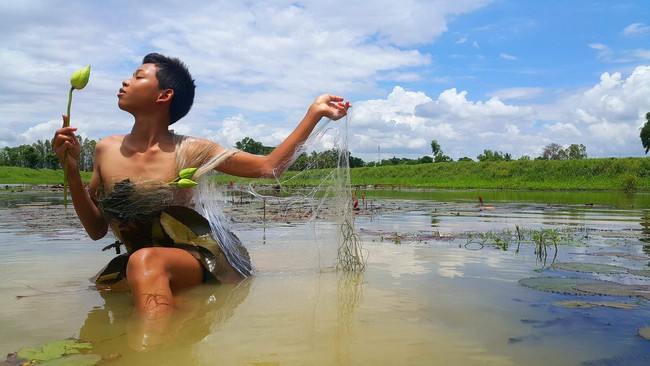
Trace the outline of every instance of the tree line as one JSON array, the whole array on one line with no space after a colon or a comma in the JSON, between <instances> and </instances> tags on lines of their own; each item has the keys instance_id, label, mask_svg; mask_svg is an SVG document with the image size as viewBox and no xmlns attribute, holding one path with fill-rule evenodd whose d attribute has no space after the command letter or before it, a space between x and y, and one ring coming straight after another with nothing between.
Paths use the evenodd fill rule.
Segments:
<instances>
[{"instance_id":1,"label":"tree line","mask_svg":"<svg viewBox=\"0 0 650 366\"><path fill-rule=\"evenodd\" d=\"M366 162L360 158L352 156L349 152L343 154L337 149L332 149L321 152L304 153L297 157L289 170L322 169L331 169L341 165L340 159L347 157L350 168L398 165L410 165L449 162L454 160L445 155L439 143L435 139L431 143L432 155L426 155L416 159L393 157L376 161ZM60 169L60 164L49 140L40 140L30 145L21 145L17 147L6 147L0 150L0 166L14 166L30 168L51 169ZM581 144L573 144L565 148L557 144L553 143L544 148L540 156L534 160L556 160L579 159L587 158L586 147ZM77 136L81 149L78 169L86 171L92 171L96 141L89 138ZM275 147L265 145L249 137L246 137L240 141L236 142L235 147L240 150L259 155L268 155ZM514 160L511 154L490 150L485 150L475 158L480 162L510 161ZM462 157L457 161L475 161L468 157ZM517 160L533 160L528 156L524 155Z\"/></svg>"},{"instance_id":2,"label":"tree line","mask_svg":"<svg viewBox=\"0 0 650 366\"><path fill-rule=\"evenodd\" d=\"M31 145L26 144L15 147L4 147L0 152L0 166L12 166L39 169L60 169L61 165L53 149L49 140L39 140ZM77 136L80 146L80 156L78 164L80 170L89 171L93 170L94 154L96 141L89 138L84 138L81 136Z\"/></svg>"},{"instance_id":3,"label":"tree line","mask_svg":"<svg viewBox=\"0 0 650 366\"><path fill-rule=\"evenodd\" d=\"M410 165L447 162L454 161L449 156L445 155L439 143L434 139L431 143L432 155L427 155L416 159L392 157L378 161L365 162L360 158L352 156L349 152L342 155L338 149L332 149L321 152L302 153L288 170L298 170L332 168L339 166L341 156L347 156L350 168L398 165ZM552 160L587 159L586 147L581 144L572 144L565 148L557 144L553 143L546 146L540 155L534 160ZM274 147L266 146L248 136L235 144L236 149L259 155L265 155L273 151ZM510 161L514 160L511 154L490 150L485 150L475 158L480 162ZM468 157L462 157L457 161L475 161ZM525 155L517 160L532 160L529 156Z\"/></svg>"}]
</instances>

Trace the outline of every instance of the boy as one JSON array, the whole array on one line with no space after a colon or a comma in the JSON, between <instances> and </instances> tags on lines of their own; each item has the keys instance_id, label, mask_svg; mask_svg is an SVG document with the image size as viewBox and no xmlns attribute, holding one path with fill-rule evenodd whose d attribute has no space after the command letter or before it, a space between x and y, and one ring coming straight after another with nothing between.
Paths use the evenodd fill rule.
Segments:
<instances>
[{"instance_id":1,"label":"boy","mask_svg":"<svg viewBox=\"0 0 650 366\"><path fill-rule=\"evenodd\" d=\"M101 204L102 191L105 187L148 182L170 182L179 175L179 158L202 162L207 159L195 157L199 150L209 152L209 158L224 156L215 169L228 174L245 177L275 177L282 173L298 145L304 141L323 117L339 119L346 115L350 104L341 97L325 94L315 100L298 126L273 152L266 156L258 156L239 151L233 152L205 140L193 139L179 154L180 138L167 128L188 113L193 103L195 85L187 68L180 60L153 53L144 57L142 64L129 80L124 80L117 96L119 108L133 115L134 123L130 134L111 136L100 140L96 146L94 168L88 191L84 189L77 166L80 150L74 134L76 127L64 127L56 131L52 144L62 164L67 164L70 191L76 212L86 231L94 241L106 236L109 225L117 234L128 237L130 228L134 238L146 231L156 231L157 226L146 226L146 230L140 230L139 221L133 226L133 221L125 219L116 226L107 217L107 210ZM170 312L174 306L174 293L197 285L205 280L207 270L194 252L172 246L154 246L154 239L144 239L148 243L137 243L135 239L127 247L130 255L126 267L126 278L137 309L151 319ZM245 276L226 265L215 277L222 282L237 282Z\"/></svg>"}]
</instances>

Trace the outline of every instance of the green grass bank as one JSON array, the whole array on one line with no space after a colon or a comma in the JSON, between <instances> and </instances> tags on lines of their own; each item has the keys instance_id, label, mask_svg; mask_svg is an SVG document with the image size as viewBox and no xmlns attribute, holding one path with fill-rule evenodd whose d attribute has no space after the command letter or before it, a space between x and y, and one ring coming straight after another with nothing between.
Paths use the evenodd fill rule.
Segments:
<instances>
[{"instance_id":1,"label":"green grass bank","mask_svg":"<svg viewBox=\"0 0 650 366\"><path fill-rule=\"evenodd\" d=\"M0 166L0 184L26 184L33 185L40 184L55 185L63 183L63 171L60 169L56 170L48 169L35 169L7 166ZM89 183L92 172L81 172L82 180Z\"/></svg>"},{"instance_id":2,"label":"green grass bank","mask_svg":"<svg viewBox=\"0 0 650 366\"><path fill-rule=\"evenodd\" d=\"M553 190L650 191L650 158L605 158L595 159L552 161L545 160L498 162L457 162L387 166L350 169L351 181L353 186L366 186L435 189L500 189L523 190ZM300 173L298 177L288 181L286 185L318 185L330 170L314 170ZM219 182L227 183L231 180L240 181L241 179L222 175L217 178ZM297 173L288 171L283 177L283 181Z\"/></svg>"},{"instance_id":3,"label":"green grass bank","mask_svg":"<svg viewBox=\"0 0 650 366\"><path fill-rule=\"evenodd\" d=\"M351 181L353 186L365 186L442 189L502 189L525 190L607 190L630 191L650 191L650 158L603 158L594 159L551 161L469 162L455 162L412 165L401 165L351 169ZM0 184L58 184L62 182L62 170L42 170L12 167L0 167ZM297 186L310 186L319 184L331 170L314 170L299 173L297 177L288 181L286 185ZM217 181L227 185L231 180L241 183L242 179L219 174ZM85 172L81 175L86 182L90 179L90 172ZM282 181L295 175L295 172L287 172ZM265 184L274 182L255 180L256 183Z\"/></svg>"}]
</instances>

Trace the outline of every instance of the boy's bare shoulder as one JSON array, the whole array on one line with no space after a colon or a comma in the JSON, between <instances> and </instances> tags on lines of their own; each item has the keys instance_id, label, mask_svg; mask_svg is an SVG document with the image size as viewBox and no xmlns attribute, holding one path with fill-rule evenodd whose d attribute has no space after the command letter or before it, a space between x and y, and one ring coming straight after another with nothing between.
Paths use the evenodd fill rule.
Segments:
<instances>
[{"instance_id":1,"label":"boy's bare shoulder","mask_svg":"<svg viewBox=\"0 0 650 366\"><path fill-rule=\"evenodd\" d=\"M196 149L206 149L210 148L215 149L222 149L221 145L208 139L191 136L181 136L186 141L184 141L189 148L193 150Z\"/></svg>"},{"instance_id":2,"label":"boy's bare shoulder","mask_svg":"<svg viewBox=\"0 0 650 366\"><path fill-rule=\"evenodd\" d=\"M125 135L112 135L100 139L96 144L95 149L98 151L109 149L113 147L121 145L124 139Z\"/></svg>"},{"instance_id":3,"label":"boy's bare shoulder","mask_svg":"<svg viewBox=\"0 0 650 366\"><path fill-rule=\"evenodd\" d=\"M98 144L102 143L104 144L108 144L118 142L122 142L124 139L126 135L122 134L120 135L112 135L102 138L98 141Z\"/></svg>"}]
</instances>

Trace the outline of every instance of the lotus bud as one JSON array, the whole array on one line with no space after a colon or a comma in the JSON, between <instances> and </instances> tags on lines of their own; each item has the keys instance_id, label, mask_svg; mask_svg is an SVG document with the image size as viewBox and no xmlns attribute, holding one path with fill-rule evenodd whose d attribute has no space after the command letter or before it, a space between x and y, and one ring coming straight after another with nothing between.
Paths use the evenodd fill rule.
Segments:
<instances>
[{"instance_id":1,"label":"lotus bud","mask_svg":"<svg viewBox=\"0 0 650 366\"><path fill-rule=\"evenodd\" d=\"M78 70L72 75L71 80L71 86L75 89L80 90L84 88L88 84L90 73L91 66L90 65Z\"/></svg>"},{"instance_id":2,"label":"lotus bud","mask_svg":"<svg viewBox=\"0 0 650 366\"><path fill-rule=\"evenodd\" d=\"M179 188L189 188L193 187L197 185L197 182L194 181L190 179L180 179L177 184Z\"/></svg>"},{"instance_id":3,"label":"lotus bud","mask_svg":"<svg viewBox=\"0 0 650 366\"><path fill-rule=\"evenodd\" d=\"M85 67L76 71L72 76L70 81L71 85L69 92L68 98L67 113L66 112L67 118L64 124L64 127L69 127L71 118L70 114L72 99L72 94L75 89L80 90L84 88L88 84L90 75L90 65ZM64 162L63 166L64 174L63 190L64 194L64 206L67 210L67 162L68 151L66 150L64 157Z\"/></svg>"},{"instance_id":4,"label":"lotus bud","mask_svg":"<svg viewBox=\"0 0 650 366\"><path fill-rule=\"evenodd\" d=\"M187 168L185 169L184 169L179 172L179 177L182 179L191 179L195 173L198 169L199 168Z\"/></svg>"}]
</instances>

